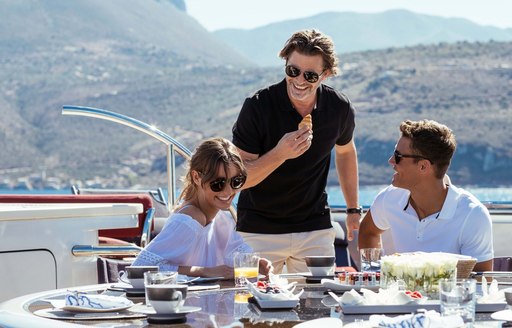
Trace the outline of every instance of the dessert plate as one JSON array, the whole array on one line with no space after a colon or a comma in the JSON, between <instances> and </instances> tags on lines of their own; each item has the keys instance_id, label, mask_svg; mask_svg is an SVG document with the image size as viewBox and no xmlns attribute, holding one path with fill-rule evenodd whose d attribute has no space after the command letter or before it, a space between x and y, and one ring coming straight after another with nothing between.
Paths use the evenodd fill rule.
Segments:
<instances>
[{"instance_id":1,"label":"dessert plate","mask_svg":"<svg viewBox=\"0 0 512 328\"><path fill-rule=\"evenodd\" d=\"M133 312L129 310L125 310L117 312L72 312L59 309L55 308L46 308L38 310L33 313L38 316L51 319L66 320L71 320L75 321L82 320L110 320L131 319L144 318L147 316L145 314Z\"/></svg>"},{"instance_id":2,"label":"dessert plate","mask_svg":"<svg viewBox=\"0 0 512 328\"><path fill-rule=\"evenodd\" d=\"M491 316L492 319L497 320L512 321L512 310L508 309L506 310L504 310L492 313Z\"/></svg>"},{"instance_id":3,"label":"dessert plate","mask_svg":"<svg viewBox=\"0 0 512 328\"><path fill-rule=\"evenodd\" d=\"M260 307L262 309L275 309L273 310L282 309L291 309L296 307L300 301L300 299L299 298L295 299L281 300L265 300L255 297L250 297L247 302L253 303Z\"/></svg>"},{"instance_id":4,"label":"dessert plate","mask_svg":"<svg viewBox=\"0 0 512 328\"><path fill-rule=\"evenodd\" d=\"M104 308L95 308L83 306L66 305L65 300L48 300L52 305L56 309L70 312L79 313L92 313L113 312L117 312L125 310L133 306L134 304L133 302L123 297L117 297L109 296L109 306Z\"/></svg>"}]
</instances>

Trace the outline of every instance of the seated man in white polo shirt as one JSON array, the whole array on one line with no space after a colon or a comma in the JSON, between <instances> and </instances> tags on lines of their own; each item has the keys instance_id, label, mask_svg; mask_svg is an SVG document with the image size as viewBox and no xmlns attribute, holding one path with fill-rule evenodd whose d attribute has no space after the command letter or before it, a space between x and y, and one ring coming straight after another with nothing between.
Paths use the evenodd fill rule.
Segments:
<instances>
[{"instance_id":1,"label":"seated man in white polo shirt","mask_svg":"<svg viewBox=\"0 0 512 328\"><path fill-rule=\"evenodd\" d=\"M447 252L471 256L477 259L474 271L492 271L493 248L492 223L488 209L472 194L449 183L445 176L456 148L455 136L448 127L431 120L421 121L403 121L400 126L401 136L389 161L395 172L392 178L392 184L380 192L360 224L358 244L359 248L374 247L383 247L385 254L419 251L432 252Z\"/></svg>"}]
</instances>

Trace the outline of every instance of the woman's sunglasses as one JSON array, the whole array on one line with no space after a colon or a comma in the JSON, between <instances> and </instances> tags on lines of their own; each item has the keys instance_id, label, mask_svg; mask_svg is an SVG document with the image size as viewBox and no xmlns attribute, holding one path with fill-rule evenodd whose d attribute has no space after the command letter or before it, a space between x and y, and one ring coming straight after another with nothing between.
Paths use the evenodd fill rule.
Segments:
<instances>
[{"instance_id":1,"label":"woman's sunglasses","mask_svg":"<svg viewBox=\"0 0 512 328\"><path fill-rule=\"evenodd\" d=\"M320 76L324 74L325 70L320 74L315 73L317 72L305 71L303 73L304 78L307 82L311 83L315 83L319 80ZM302 71L298 68L292 65L286 65L285 68L285 73L290 77L294 78L300 75Z\"/></svg>"},{"instance_id":2,"label":"woman's sunglasses","mask_svg":"<svg viewBox=\"0 0 512 328\"><path fill-rule=\"evenodd\" d=\"M419 155L400 154L396 149L394 152L394 159L396 164L399 164L402 158L415 158L429 160L429 162L431 162L429 159L423 156Z\"/></svg>"},{"instance_id":3,"label":"woman's sunglasses","mask_svg":"<svg viewBox=\"0 0 512 328\"><path fill-rule=\"evenodd\" d=\"M209 183L210 187L210 189L214 192L218 192L222 191L225 187L227 183L229 183L232 189L237 190L235 189L239 189L245 184L247 176L245 175L239 175L228 179L224 178L218 178L214 180Z\"/></svg>"}]
</instances>

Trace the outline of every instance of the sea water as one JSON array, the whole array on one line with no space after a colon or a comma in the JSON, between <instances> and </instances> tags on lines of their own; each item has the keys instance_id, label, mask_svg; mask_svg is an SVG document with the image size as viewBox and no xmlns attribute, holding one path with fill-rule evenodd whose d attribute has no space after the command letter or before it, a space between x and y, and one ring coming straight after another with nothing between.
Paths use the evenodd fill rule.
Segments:
<instances>
[{"instance_id":1,"label":"sea water","mask_svg":"<svg viewBox=\"0 0 512 328\"><path fill-rule=\"evenodd\" d=\"M489 188L469 186L459 186L470 192L483 202L512 202L512 187L503 187ZM372 203L374 199L381 190L388 185L367 185L359 187L359 203L368 208ZM71 194L70 189L45 189L41 190L9 189L0 189L0 194ZM331 206L345 206L346 204L344 197L339 186L328 186L326 190L328 194L328 201ZM236 204L236 198L234 202Z\"/></svg>"}]
</instances>

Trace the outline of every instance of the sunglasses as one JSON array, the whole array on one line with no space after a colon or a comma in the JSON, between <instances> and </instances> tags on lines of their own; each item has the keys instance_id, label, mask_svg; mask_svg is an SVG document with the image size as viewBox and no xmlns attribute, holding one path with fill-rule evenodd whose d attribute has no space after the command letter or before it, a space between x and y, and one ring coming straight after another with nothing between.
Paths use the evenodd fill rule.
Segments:
<instances>
[{"instance_id":1,"label":"sunglasses","mask_svg":"<svg viewBox=\"0 0 512 328\"><path fill-rule=\"evenodd\" d=\"M308 71L304 71L303 74L305 80L310 83L316 83L319 79L325 72L325 70L320 74L319 74L315 72ZM286 65L285 68L285 73L290 77L294 78L300 75L302 71L298 68L292 65Z\"/></svg>"},{"instance_id":2,"label":"sunglasses","mask_svg":"<svg viewBox=\"0 0 512 328\"><path fill-rule=\"evenodd\" d=\"M235 189L239 189L245 184L247 176L245 175L239 175L228 179L224 178L218 178L214 180L209 183L210 187L210 189L214 192L218 192L222 191L225 187L227 183L229 183L232 189L237 190Z\"/></svg>"},{"instance_id":3,"label":"sunglasses","mask_svg":"<svg viewBox=\"0 0 512 328\"><path fill-rule=\"evenodd\" d=\"M428 160L431 162L429 159L423 156L419 155L405 154L400 154L396 149L394 152L394 159L396 164L399 164L402 158L415 158Z\"/></svg>"}]
</instances>

